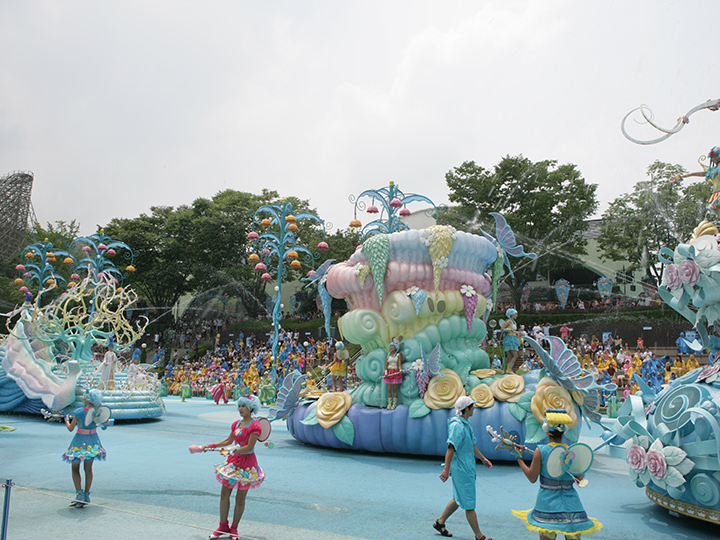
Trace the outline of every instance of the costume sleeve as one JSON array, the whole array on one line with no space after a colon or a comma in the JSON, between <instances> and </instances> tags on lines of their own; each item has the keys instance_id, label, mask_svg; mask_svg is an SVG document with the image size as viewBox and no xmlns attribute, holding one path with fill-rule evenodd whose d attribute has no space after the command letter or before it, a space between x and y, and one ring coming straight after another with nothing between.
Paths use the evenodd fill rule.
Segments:
<instances>
[{"instance_id":1,"label":"costume sleeve","mask_svg":"<svg viewBox=\"0 0 720 540\"><path fill-rule=\"evenodd\" d=\"M258 435L260 435L260 434L262 430L260 423L258 421L254 420L248 427L248 434L250 435L254 433Z\"/></svg>"},{"instance_id":2,"label":"costume sleeve","mask_svg":"<svg viewBox=\"0 0 720 540\"><path fill-rule=\"evenodd\" d=\"M460 422L454 420L450 420L448 427L448 434L447 445L452 444L456 451L461 440L462 435L462 431L461 427Z\"/></svg>"}]
</instances>

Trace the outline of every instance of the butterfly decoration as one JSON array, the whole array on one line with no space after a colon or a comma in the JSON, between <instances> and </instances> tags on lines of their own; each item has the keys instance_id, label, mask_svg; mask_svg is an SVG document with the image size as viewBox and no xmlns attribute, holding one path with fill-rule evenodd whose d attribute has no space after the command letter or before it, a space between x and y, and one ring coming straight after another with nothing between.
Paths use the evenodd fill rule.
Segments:
<instances>
[{"instance_id":1,"label":"butterfly decoration","mask_svg":"<svg viewBox=\"0 0 720 540\"><path fill-rule=\"evenodd\" d=\"M307 287L317 282L326 275L335 259L328 259L321 264L316 270L310 272L308 276L301 280L309 282L304 286Z\"/></svg>"},{"instance_id":2,"label":"butterfly decoration","mask_svg":"<svg viewBox=\"0 0 720 540\"><path fill-rule=\"evenodd\" d=\"M599 421L600 415L596 411L599 404L599 391L613 392L618 388L615 383L598 384L591 373L583 369L575 354L566 346L563 340L555 336L549 336L544 339L550 344L550 352L546 351L538 342L529 337L523 337L524 341L531 345L542 361L548 376L569 391L582 393L583 397L582 409L585 416L593 421Z\"/></svg>"},{"instance_id":3,"label":"butterfly decoration","mask_svg":"<svg viewBox=\"0 0 720 540\"><path fill-rule=\"evenodd\" d=\"M510 275L514 277L508 257L509 254L515 257L527 257L534 260L538 256L534 253L525 253L523 246L517 244L514 233L504 217L500 214L494 212L489 214L495 219L496 225L496 237L495 239L480 228L480 230L484 236L501 250L503 256L504 262L508 269Z\"/></svg>"},{"instance_id":4,"label":"butterfly decoration","mask_svg":"<svg viewBox=\"0 0 720 540\"><path fill-rule=\"evenodd\" d=\"M296 370L292 370L284 379L281 386L278 391L276 402L274 406L269 407L268 421L271 422L277 419L282 419L286 417L296 409L300 399L300 393L306 376Z\"/></svg>"},{"instance_id":5,"label":"butterfly decoration","mask_svg":"<svg viewBox=\"0 0 720 540\"><path fill-rule=\"evenodd\" d=\"M110 409L104 406L96 407L90 407L87 411L85 419L85 423L89 425L92 421L103 429L107 428L107 423L110 417Z\"/></svg>"},{"instance_id":6,"label":"butterfly decoration","mask_svg":"<svg viewBox=\"0 0 720 540\"><path fill-rule=\"evenodd\" d=\"M421 359L416 360L417 365L414 366L414 373L418 387L420 397L424 396L429 381L432 376L437 375L444 377L444 374L440 373L440 345L439 343L427 357L421 344L420 346Z\"/></svg>"}]
</instances>

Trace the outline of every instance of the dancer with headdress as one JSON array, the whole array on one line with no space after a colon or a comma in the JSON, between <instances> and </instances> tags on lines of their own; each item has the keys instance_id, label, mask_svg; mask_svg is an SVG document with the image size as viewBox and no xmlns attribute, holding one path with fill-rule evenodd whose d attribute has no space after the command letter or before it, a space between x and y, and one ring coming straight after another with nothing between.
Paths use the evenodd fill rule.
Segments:
<instances>
[{"instance_id":1,"label":"dancer with headdress","mask_svg":"<svg viewBox=\"0 0 720 540\"><path fill-rule=\"evenodd\" d=\"M93 481L93 474L92 467L95 460L102 460L106 459L106 453L97 434L97 427L103 425L110 418L110 409L101 406L103 397L102 393L96 389L85 391L83 398L84 407L77 408L70 416L65 416L65 423L68 430L73 431L77 426L77 431L68 448L62 455L63 460L70 463L73 482L77 493L70 506L81 508L90 502L89 494ZM85 474L85 482L83 487L80 469L82 463Z\"/></svg>"},{"instance_id":2,"label":"dancer with headdress","mask_svg":"<svg viewBox=\"0 0 720 540\"><path fill-rule=\"evenodd\" d=\"M554 540L558 534L564 534L566 540L577 540L584 534L591 534L601 529L603 525L595 519L588 517L575 489L576 483L581 487L588 483L582 476L591 466L593 459L592 449L581 442L569 446L562 443L562 436L566 426L572 423L572 417L563 409L547 409L543 428L548 436L549 444L540 445L534 450L532 462L529 467L519 455L517 462L529 481L534 484L540 478L540 486L534 509L523 511L512 510L513 515L525 521L528 530L539 532L539 540Z\"/></svg>"},{"instance_id":3,"label":"dancer with headdress","mask_svg":"<svg viewBox=\"0 0 720 540\"><path fill-rule=\"evenodd\" d=\"M234 422L231 427L231 431L227 438L217 443L203 446L203 451L231 445L238 445L228 455L225 462L215 468L216 478L221 485L220 506L220 522L218 528L210 535L210 539L225 538L229 537L234 540L238 538L237 527L244 513L246 497L249 489L259 487L264 480L265 474L258 464L255 454L254 449L262 430L261 424L253 417L253 413L257 413L261 405L259 400L256 396L249 394L240 397L237 402L239 412L241 419ZM230 504L230 494L237 488L232 524L228 523Z\"/></svg>"},{"instance_id":4,"label":"dancer with headdress","mask_svg":"<svg viewBox=\"0 0 720 540\"><path fill-rule=\"evenodd\" d=\"M510 308L505 311L507 319L503 322L500 328L502 334L503 356L503 372L512 371L515 361L519 358L520 340L516 321L518 314L517 309Z\"/></svg>"},{"instance_id":5,"label":"dancer with headdress","mask_svg":"<svg viewBox=\"0 0 720 540\"><path fill-rule=\"evenodd\" d=\"M403 381L402 363L404 359L400 344L398 339L394 339L389 345L389 351L386 360L383 379L387 387L387 409L395 409L398 401L398 387Z\"/></svg>"},{"instance_id":6,"label":"dancer with headdress","mask_svg":"<svg viewBox=\"0 0 720 540\"><path fill-rule=\"evenodd\" d=\"M461 396L455 402L455 416L449 421L448 430L447 449L444 468L439 478L444 482L451 476L453 488L453 498L448 504L440 517L433 524L433 528L446 538L452 536L446 528L446 521L459 507L465 510L466 518L474 533L476 540L493 540L488 538L480 531L475 510L476 502L476 464L475 457L479 458L487 468L492 468L492 463L481 452L475 444L475 435L469 420L473 413L475 401L467 396Z\"/></svg>"},{"instance_id":7,"label":"dancer with headdress","mask_svg":"<svg viewBox=\"0 0 720 540\"><path fill-rule=\"evenodd\" d=\"M715 146L709 151L708 156L710 162L709 166L701 165L704 170L696 172L679 174L672 178L672 182L680 181L687 177L703 177L711 181L713 192L707 202L707 209L715 213L716 216L720 216L719 207L720 209L720 146Z\"/></svg>"}]
</instances>

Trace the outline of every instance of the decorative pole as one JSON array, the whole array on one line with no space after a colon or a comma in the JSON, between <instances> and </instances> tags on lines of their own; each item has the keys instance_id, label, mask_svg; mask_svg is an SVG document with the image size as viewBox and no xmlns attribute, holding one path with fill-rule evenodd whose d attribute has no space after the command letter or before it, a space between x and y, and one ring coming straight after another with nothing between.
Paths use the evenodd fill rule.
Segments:
<instances>
[{"instance_id":1,"label":"decorative pole","mask_svg":"<svg viewBox=\"0 0 720 540\"><path fill-rule=\"evenodd\" d=\"M351 228L361 228L361 240L363 241L369 236L380 233L389 233L410 229L400 218L410 216L411 212L406 205L415 202L423 202L428 204L432 207L425 210L426 215L437 220L442 207L438 208L431 199L422 195L411 193L406 194L399 189L391 179L388 187L366 190L356 197L352 194L348 199L354 206L354 217L350 224ZM378 214L377 218L363 226L361 222L357 217L358 211L365 211L370 215ZM367 198L372 198L371 206L367 206ZM375 205L377 199L380 209Z\"/></svg>"},{"instance_id":2,"label":"decorative pole","mask_svg":"<svg viewBox=\"0 0 720 540\"><path fill-rule=\"evenodd\" d=\"M7 479L3 486L5 489L3 510L2 521L2 527L0 531L0 540L7 540L7 533L9 513L9 508L11 488L14 484L13 485L12 479Z\"/></svg>"},{"instance_id":3,"label":"decorative pole","mask_svg":"<svg viewBox=\"0 0 720 540\"><path fill-rule=\"evenodd\" d=\"M302 265L299 260L299 253L303 253L305 262L313 268L319 255L296 243L296 233L299 229L297 222L304 219L314 221L322 227L324 238L326 225L318 216L308 212L293 213L293 204L283 199L282 203L262 206L254 213L253 222L255 226L259 225L265 230L261 235L254 230L248 233L248 239L252 241L260 254L253 252L248 259L255 264L255 270L262 273L260 277L265 282L272 280L274 272L276 280L273 311L272 312L273 338L271 363L272 367L272 385L277 385L278 338L280 329L282 284L283 278L287 276L289 271L285 264L286 259L289 260L289 268L299 269ZM328 249L328 244L323 240L316 247L321 250ZM274 260L274 265L271 270L271 265Z\"/></svg>"}]
</instances>

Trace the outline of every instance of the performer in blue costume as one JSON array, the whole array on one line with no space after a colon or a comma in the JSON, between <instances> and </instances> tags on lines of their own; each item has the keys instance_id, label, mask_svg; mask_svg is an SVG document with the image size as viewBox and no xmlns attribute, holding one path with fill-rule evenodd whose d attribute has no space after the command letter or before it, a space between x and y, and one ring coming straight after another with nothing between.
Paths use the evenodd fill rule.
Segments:
<instances>
[{"instance_id":1,"label":"performer in blue costume","mask_svg":"<svg viewBox=\"0 0 720 540\"><path fill-rule=\"evenodd\" d=\"M460 507L465 510L466 518L474 533L476 540L493 540L483 535L479 528L477 517L475 510L476 502L476 466L475 457L479 457L487 468L491 468L492 464L480 451L475 444L475 435L468 419L473 414L475 401L467 396L461 396L455 401L455 416L449 421L448 430L447 450L445 458L445 466L439 478L444 482L452 475L453 498L448 504L442 515L434 522L433 527L443 536L452 536L448 531L445 525L446 520Z\"/></svg>"},{"instance_id":2,"label":"performer in blue costume","mask_svg":"<svg viewBox=\"0 0 720 540\"><path fill-rule=\"evenodd\" d=\"M75 410L71 417L65 417L66 426L69 431L73 431L77 425L77 432L73 438L68 449L62 455L63 460L71 463L73 484L76 490L76 497L69 505L81 508L90 502L90 490L93 480L92 466L95 459L102 460L106 459L106 453L97 434L97 427L108 419L110 412L107 407L101 407L103 396L99 390L93 389L85 392L83 398L84 406ZM85 473L85 483L83 491L80 468L82 462Z\"/></svg>"},{"instance_id":3,"label":"performer in blue costume","mask_svg":"<svg viewBox=\"0 0 720 540\"><path fill-rule=\"evenodd\" d=\"M534 508L526 511L512 510L512 514L526 522L528 530L539 532L539 540L554 540L558 534L564 534L566 540L575 540L580 538L581 534L590 534L602 529L601 523L594 519L588 517L574 487L575 482L582 479L581 475L573 476L564 469L559 476L553 477L548 471L549 455L559 446L567 448L562 442L562 435L566 425L573 422L565 410L559 409L554 410L548 409L543 429L548 433L549 444L539 446L535 449L530 467L519 456L517 461L529 481L533 483L540 477L540 487ZM568 451L569 463L575 458ZM588 466L592 462L591 457Z\"/></svg>"},{"instance_id":4,"label":"performer in blue costume","mask_svg":"<svg viewBox=\"0 0 720 540\"><path fill-rule=\"evenodd\" d=\"M517 310L513 308L509 308L506 312L507 319L502 324L500 328L501 332L504 358L503 363L503 372L512 371L515 362L519 356L520 340L516 321L518 314Z\"/></svg>"},{"instance_id":5,"label":"performer in blue costume","mask_svg":"<svg viewBox=\"0 0 720 540\"><path fill-rule=\"evenodd\" d=\"M671 181L680 181L685 178L690 177L702 177L711 180L713 192L707 202L707 210L714 212L718 217L720 209L720 146L715 146L709 151L708 156L710 162L709 166L701 165L704 171L680 174L674 177Z\"/></svg>"}]
</instances>

